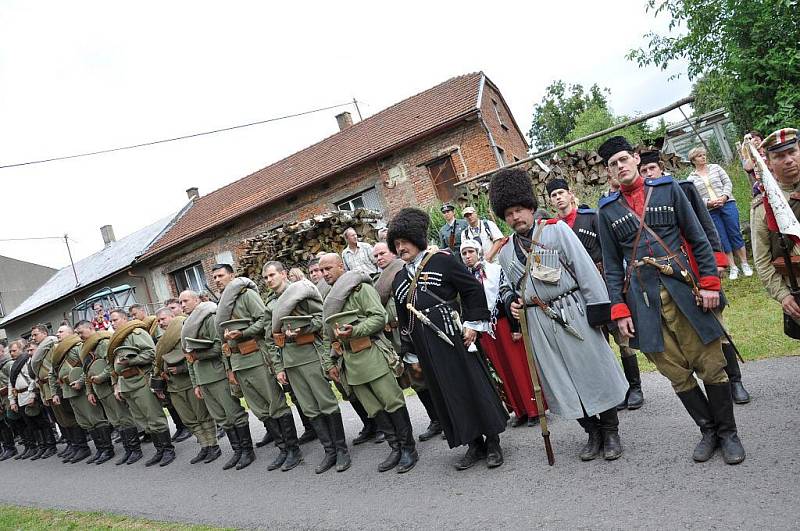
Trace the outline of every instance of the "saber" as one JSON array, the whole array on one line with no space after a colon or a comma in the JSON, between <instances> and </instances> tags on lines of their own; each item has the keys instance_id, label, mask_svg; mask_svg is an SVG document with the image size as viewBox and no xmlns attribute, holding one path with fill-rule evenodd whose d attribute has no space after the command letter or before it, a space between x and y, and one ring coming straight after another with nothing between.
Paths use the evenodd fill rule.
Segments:
<instances>
[{"instance_id":1,"label":"saber","mask_svg":"<svg viewBox=\"0 0 800 531\"><path fill-rule=\"evenodd\" d=\"M584 339L576 329L566 322L562 315L557 312L551 307L546 304L538 297L534 297L531 301L545 313L545 315L561 326L565 331L582 341Z\"/></svg>"},{"instance_id":2,"label":"saber","mask_svg":"<svg viewBox=\"0 0 800 531\"><path fill-rule=\"evenodd\" d=\"M406 307L425 325L432 329L437 335L441 339L445 342L452 347L454 347L454 344L446 334L439 328L426 316L421 312L414 307L411 303L407 303Z\"/></svg>"},{"instance_id":3,"label":"saber","mask_svg":"<svg viewBox=\"0 0 800 531\"><path fill-rule=\"evenodd\" d=\"M534 353L531 341L529 329L527 323L526 309L524 303L519 312L519 318L523 341L528 360L528 364L535 396L540 427L549 466L553 466L555 461L550 439L550 433L548 428L543 396L538 372L539 370ZM524 301L525 290L530 272L532 251L528 256L521 289L522 301Z\"/></svg>"}]
</instances>

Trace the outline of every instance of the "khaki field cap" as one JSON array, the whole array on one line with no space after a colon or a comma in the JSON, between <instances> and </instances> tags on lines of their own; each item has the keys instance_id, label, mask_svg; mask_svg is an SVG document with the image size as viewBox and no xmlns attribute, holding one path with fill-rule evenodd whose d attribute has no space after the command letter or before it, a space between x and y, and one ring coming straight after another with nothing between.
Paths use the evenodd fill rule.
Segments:
<instances>
[{"instance_id":1,"label":"khaki field cap","mask_svg":"<svg viewBox=\"0 0 800 531\"><path fill-rule=\"evenodd\" d=\"M475 214L476 213L476 209L474 207L470 206L469 206L465 208L464 209L462 212L463 215L471 214Z\"/></svg>"},{"instance_id":2,"label":"khaki field cap","mask_svg":"<svg viewBox=\"0 0 800 531\"><path fill-rule=\"evenodd\" d=\"M783 128L772 133L762 141L761 146L759 147L771 152L780 152L791 148L798 143L797 134L797 129L789 128Z\"/></svg>"}]
</instances>

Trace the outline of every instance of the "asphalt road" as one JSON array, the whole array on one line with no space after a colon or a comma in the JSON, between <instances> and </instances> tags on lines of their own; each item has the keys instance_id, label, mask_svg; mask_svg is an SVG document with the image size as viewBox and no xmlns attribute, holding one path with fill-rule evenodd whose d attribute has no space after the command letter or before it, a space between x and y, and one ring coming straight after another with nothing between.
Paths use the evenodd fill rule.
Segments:
<instances>
[{"instance_id":1,"label":"asphalt road","mask_svg":"<svg viewBox=\"0 0 800 531\"><path fill-rule=\"evenodd\" d=\"M725 466L718 452L708 463L696 464L689 457L699 433L664 379L655 373L643 375L646 404L641 410L621 412L621 433L626 452L620 460L583 463L577 457L585 437L576 422L551 418L552 441L556 452L556 465L548 468L538 428L509 428L501 438L506 458L505 466L490 471L481 465L460 473L451 466L464 450L450 450L440 438L419 444L420 462L410 474L379 473L374 469L387 451L386 445L366 444L352 449L353 465L348 472L314 475L313 469L323 454L317 441L304 445L305 463L289 473L265 471L274 447L257 450L258 461L243 471L221 471L222 459L208 465L188 465L197 448L191 439L177 445L178 459L170 467L145 469L143 461L132 466L63 465L56 460L0 462L0 503L113 512L151 518L251 528L309 529L552 528L741 528L800 529L800 421L800 357L788 357L744 364L744 381L754 398L750 404L736 407L740 435L747 451L747 459L739 466ZM415 429L423 430L428 422L416 397L408 400ZM356 435L358 420L346 403L343 408L348 436ZM253 421L254 436L261 438L264 428Z\"/></svg>"}]
</instances>

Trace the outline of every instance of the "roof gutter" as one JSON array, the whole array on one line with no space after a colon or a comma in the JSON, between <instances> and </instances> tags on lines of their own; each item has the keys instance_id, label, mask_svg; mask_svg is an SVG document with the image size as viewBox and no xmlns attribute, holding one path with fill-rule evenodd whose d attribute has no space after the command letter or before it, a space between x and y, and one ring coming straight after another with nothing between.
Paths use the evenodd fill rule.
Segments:
<instances>
[{"instance_id":1,"label":"roof gutter","mask_svg":"<svg viewBox=\"0 0 800 531\"><path fill-rule=\"evenodd\" d=\"M379 159L386 154L406 146L450 127L474 115L478 115L482 122L479 109L470 109L469 111L423 132L413 136L399 143L370 154L362 158L332 172L288 190L278 197L274 198L267 202L259 204L242 211L235 216L231 218L212 225L205 226L202 231L189 234L177 240L168 246L151 254L146 253L137 259L137 263L143 263L165 253L171 249L182 243L249 213L265 207L289 195L309 188L328 178L375 159Z\"/></svg>"}]
</instances>

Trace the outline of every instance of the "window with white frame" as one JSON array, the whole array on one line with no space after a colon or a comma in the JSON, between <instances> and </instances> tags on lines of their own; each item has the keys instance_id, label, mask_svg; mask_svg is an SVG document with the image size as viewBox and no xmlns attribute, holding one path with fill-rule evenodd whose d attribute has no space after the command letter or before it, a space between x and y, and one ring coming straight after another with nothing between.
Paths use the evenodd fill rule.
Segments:
<instances>
[{"instance_id":1,"label":"window with white frame","mask_svg":"<svg viewBox=\"0 0 800 531\"><path fill-rule=\"evenodd\" d=\"M206 280L205 279L205 274L201 263L198 262L187 267L178 270L172 273L177 288L179 292L186 290L191 290L199 293L205 289Z\"/></svg>"},{"instance_id":2,"label":"window with white frame","mask_svg":"<svg viewBox=\"0 0 800 531\"><path fill-rule=\"evenodd\" d=\"M361 208L366 208L376 210L381 210L381 204L376 189L373 187L345 199L334 204L339 211L352 211Z\"/></svg>"}]
</instances>

